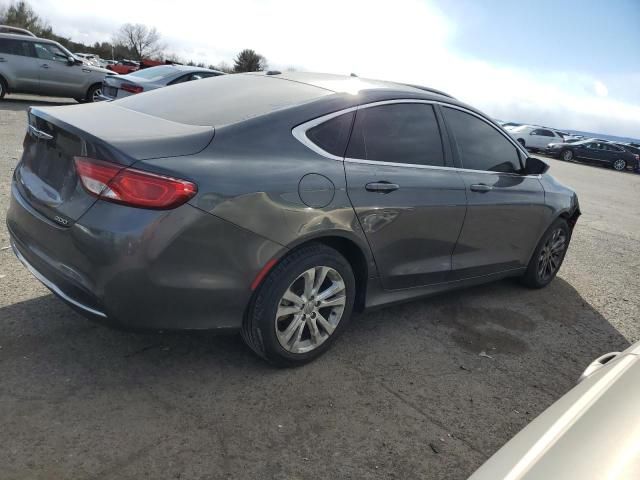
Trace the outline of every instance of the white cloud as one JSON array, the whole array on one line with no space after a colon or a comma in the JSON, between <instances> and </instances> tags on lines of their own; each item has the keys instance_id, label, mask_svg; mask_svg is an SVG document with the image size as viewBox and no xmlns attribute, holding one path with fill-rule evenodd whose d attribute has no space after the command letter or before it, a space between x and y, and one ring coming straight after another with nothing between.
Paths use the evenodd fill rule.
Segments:
<instances>
[{"instance_id":1,"label":"white cloud","mask_svg":"<svg viewBox=\"0 0 640 480\"><path fill-rule=\"evenodd\" d=\"M597 96L604 97L608 96L608 89L606 85L602 82L598 80L597 79L594 83L594 90Z\"/></svg>"},{"instance_id":2,"label":"white cloud","mask_svg":"<svg viewBox=\"0 0 640 480\"><path fill-rule=\"evenodd\" d=\"M290 0L156 1L110 0L106 3L81 0L31 0L34 7L50 20L55 30L83 41L108 40L120 23L135 22L156 26L173 53L207 63L231 62L235 54L243 48L253 48L265 55L272 67L348 74L354 72L361 76L423 84L444 90L496 117L552 125L561 128L597 131L617 135L640 136L640 105L618 100L601 80L576 72L540 72L489 63L481 59L470 58L450 48L457 29L443 13L427 2L416 0L381 1L377 0L325 0L321 2ZM96 13L98 19L87 16Z\"/></svg>"}]
</instances>

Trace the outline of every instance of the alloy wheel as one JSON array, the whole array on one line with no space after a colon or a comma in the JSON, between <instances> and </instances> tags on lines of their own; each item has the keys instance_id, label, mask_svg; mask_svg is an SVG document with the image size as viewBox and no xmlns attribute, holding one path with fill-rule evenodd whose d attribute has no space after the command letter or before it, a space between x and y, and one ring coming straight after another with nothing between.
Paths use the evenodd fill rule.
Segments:
<instances>
[{"instance_id":1,"label":"alloy wheel","mask_svg":"<svg viewBox=\"0 0 640 480\"><path fill-rule=\"evenodd\" d=\"M541 250L539 255L537 271L539 279L546 282L550 277L556 273L560 266L567 243L567 238L565 233L562 228L558 228L550 235Z\"/></svg>"},{"instance_id":2,"label":"alloy wheel","mask_svg":"<svg viewBox=\"0 0 640 480\"><path fill-rule=\"evenodd\" d=\"M624 170L626 167L626 163L625 161L621 159L617 159L614 163L613 166L615 170L620 171Z\"/></svg>"},{"instance_id":3,"label":"alloy wheel","mask_svg":"<svg viewBox=\"0 0 640 480\"><path fill-rule=\"evenodd\" d=\"M563 160L568 161L572 160L573 154L571 151L572 150L568 150L563 153Z\"/></svg>"},{"instance_id":4,"label":"alloy wheel","mask_svg":"<svg viewBox=\"0 0 640 480\"><path fill-rule=\"evenodd\" d=\"M281 346L289 352L299 354L308 352L317 348L331 336L339 324L345 309L347 299L345 282L342 277L335 269L325 266L316 266L307 270L297 277L289 286L280 300L275 317L275 327L278 340Z\"/></svg>"},{"instance_id":5,"label":"alloy wheel","mask_svg":"<svg viewBox=\"0 0 640 480\"><path fill-rule=\"evenodd\" d=\"M100 97L102 94L101 88L98 88L93 91L93 92L91 100L92 102L96 102L99 101Z\"/></svg>"}]
</instances>

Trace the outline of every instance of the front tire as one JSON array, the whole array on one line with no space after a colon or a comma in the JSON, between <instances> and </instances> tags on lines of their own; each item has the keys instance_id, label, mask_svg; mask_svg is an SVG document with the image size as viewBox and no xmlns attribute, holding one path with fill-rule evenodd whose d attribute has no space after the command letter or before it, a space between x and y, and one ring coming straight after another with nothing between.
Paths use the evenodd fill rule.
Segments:
<instances>
[{"instance_id":1,"label":"front tire","mask_svg":"<svg viewBox=\"0 0 640 480\"><path fill-rule=\"evenodd\" d=\"M1 101L4 97L7 91L7 88L6 83L2 77L0 77L0 99Z\"/></svg>"},{"instance_id":2,"label":"front tire","mask_svg":"<svg viewBox=\"0 0 640 480\"><path fill-rule=\"evenodd\" d=\"M310 362L326 351L347 326L351 317L355 296L355 278L349 262L337 251L324 245L313 243L296 250L279 262L267 276L257 290L245 317L241 333L244 340L253 351L266 360L278 366L297 366Z\"/></svg>"},{"instance_id":3,"label":"front tire","mask_svg":"<svg viewBox=\"0 0 640 480\"><path fill-rule=\"evenodd\" d=\"M552 223L540 240L533 254L526 271L521 280L526 286L536 289L542 288L549 284L555 277L562 264L568 248L571 236L571 231L565 219L559 218Z\"/></svg>"},{"instance_id":4,"label":"front tire","mask_svg":"<svg viewBox=\"0 0 640 480\"><path fill-rule=\"evenodd\" d=\"M102 85L100 84L95 84L89 88L85 102L90 103L92 103L100 100L99 98L102 92L101 91Z\"/></svg>"}]
</instances>

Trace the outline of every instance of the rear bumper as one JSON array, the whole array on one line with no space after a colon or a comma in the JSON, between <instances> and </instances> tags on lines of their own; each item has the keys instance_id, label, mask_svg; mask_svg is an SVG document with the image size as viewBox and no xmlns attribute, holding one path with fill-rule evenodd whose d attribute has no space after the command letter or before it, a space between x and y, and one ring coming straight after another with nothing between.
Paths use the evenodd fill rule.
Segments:
<instances>
[{"instance_id":1,"label":"rear bumper","mask_svg":"<svg viewBox=\"0 0 640 480\"><path fill-rule=\"evenodd\" d=\"M30 272L55 294L85 316L118 327L132 329L236 329L241 326L243 315L251 296L250 284L267 260L282 254L282 246L187 204L170 211L155 211L131 208L99 201L72 226L62 228L43 217L29 205L13 185L7 223L14 252Z\"/></svg>"}]
</instances>

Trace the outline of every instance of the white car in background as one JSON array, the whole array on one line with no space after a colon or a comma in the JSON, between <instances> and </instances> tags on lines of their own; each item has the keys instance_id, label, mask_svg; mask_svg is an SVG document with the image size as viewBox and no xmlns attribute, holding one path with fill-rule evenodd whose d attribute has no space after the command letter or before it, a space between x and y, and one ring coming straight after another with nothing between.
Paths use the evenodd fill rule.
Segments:
<instances>
[{"instance_id":1,"label":"white car in background","mask_svg":"<svg viewBox=\"0 0 640 480\"><path fill-rule=\"evenodd\" d=\"M563 135L558 131L551 129L542 127L526 125L515 127L506 127L505 130L510 133L513 137L527 149L539 150L546 149L550 143L559 143L564 141Z\"/></svg>"}]
</instances>

